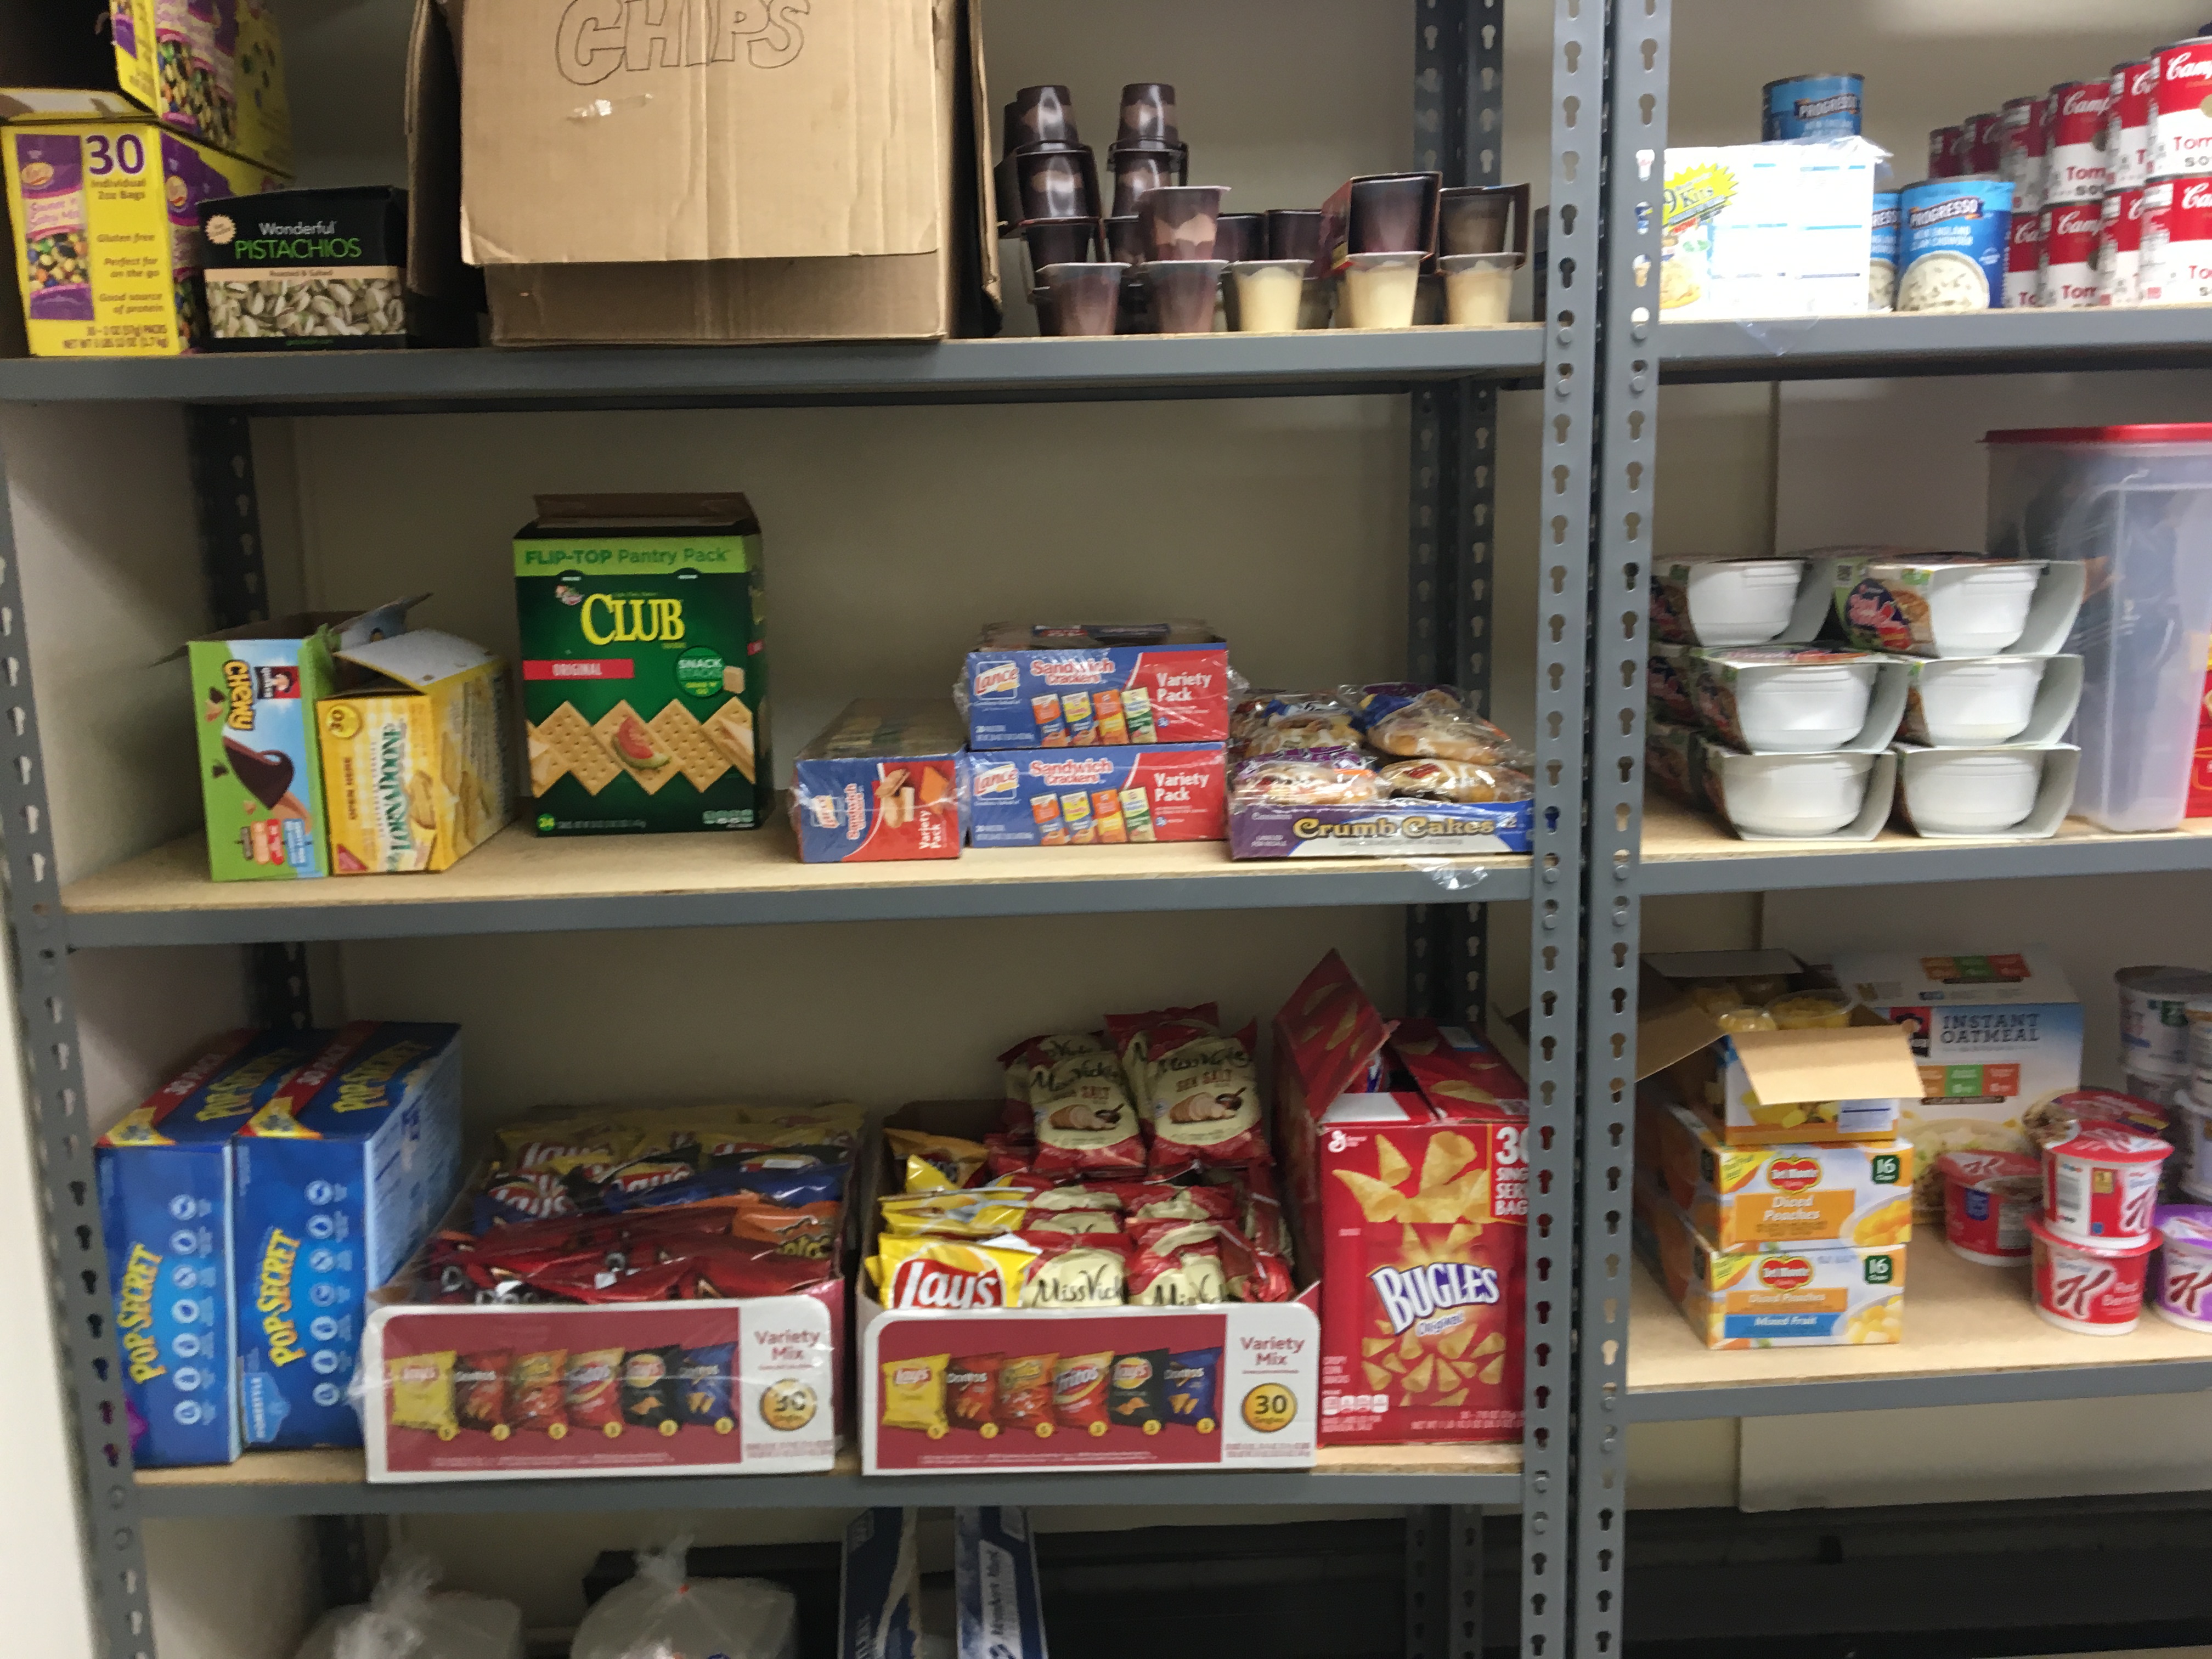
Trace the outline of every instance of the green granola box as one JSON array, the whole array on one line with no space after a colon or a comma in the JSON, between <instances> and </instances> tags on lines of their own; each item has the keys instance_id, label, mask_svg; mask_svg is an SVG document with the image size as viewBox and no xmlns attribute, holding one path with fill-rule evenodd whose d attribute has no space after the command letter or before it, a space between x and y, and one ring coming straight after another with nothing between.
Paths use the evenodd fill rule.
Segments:
<instances>
[{"instance_id":1,"label":"green granola box","mask_svg":"<svg viewBox=\"0 0 2212 1659\"><path fill-rule=\"evenodd\" d=\"M538 833L554 836L743 830L763 826L774 805L767 726L761 529L744 495L539 496L537 519L517 535L515 554L527 743Z\"/></svg>"}]
</instances>

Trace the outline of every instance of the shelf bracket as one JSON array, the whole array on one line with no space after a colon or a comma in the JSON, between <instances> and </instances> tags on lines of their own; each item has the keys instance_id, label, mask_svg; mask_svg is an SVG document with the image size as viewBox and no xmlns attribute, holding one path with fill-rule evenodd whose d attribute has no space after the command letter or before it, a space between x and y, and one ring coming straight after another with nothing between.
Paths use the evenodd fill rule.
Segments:
<instances>
[{"instance_id":1,"label":"shelf bracket","mask_svg":"<svg viewBox=\"0 0 2212 1659\"><path fill-rule=\"evenodd\" d=\"M1480 1506L1437 1506L1409 1508L1406 1516L1406 1597L1404 1652L1407 1659L1483 1659L1484 1515Z\"/></svg>"}]
</instances>

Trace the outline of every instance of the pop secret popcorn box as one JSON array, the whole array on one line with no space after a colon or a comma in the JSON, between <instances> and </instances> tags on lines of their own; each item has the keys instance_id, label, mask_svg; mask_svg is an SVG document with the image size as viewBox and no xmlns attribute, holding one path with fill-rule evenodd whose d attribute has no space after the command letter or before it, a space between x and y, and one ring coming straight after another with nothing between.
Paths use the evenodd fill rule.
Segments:
<instances>
[{"instance_id":1,"label":"pop secret popcorn box","mask_svg":"<svg viewBox=\"0 0 2212 1659\"><path fill-rule=\"evenodd\" d=\"M1525 1085L1498 1053L1468 1031L1417 1019L1386 1024L1339 955L1332 953L1294 994L1275 1021L1277 1129L1296 1197L1303 1273L1318 1273L1322 1298L1321 1443L1517 1442L1523 1432L1522 1333L1527 1192Z\"/></svg>"}]
</instances>

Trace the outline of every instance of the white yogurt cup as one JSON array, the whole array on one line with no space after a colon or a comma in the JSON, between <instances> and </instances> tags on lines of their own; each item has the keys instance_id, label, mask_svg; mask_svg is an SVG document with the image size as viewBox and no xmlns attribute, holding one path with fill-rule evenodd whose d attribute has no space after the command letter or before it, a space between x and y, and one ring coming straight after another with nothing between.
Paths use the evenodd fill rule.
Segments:
<instances>
[{"instance_id":1,"label":"white yogurt cup","mask_svg":"<svg viewBox=\"0 0 2212 1659\"><path fill-rule=\"evenodd\" d=\"M2040 750L1930 751L1917 756L1902 770L1905 810L1916 831L1963 836L2002 834L2026 821L2034 808L2040 787L2045 751Z\"/></svg>"},{"instance_id":2,"label":"white yogurt cup","mask_svg":"<svg viewBox=\"0 0 2212 1659\"><path fill-rule=\"evenodd\" d=\"M1919 723L1929 744L1942 748L2007 744L2027 727L2048 661L2040 658L1992 656L1989 657L1930 659L1918 665L1913 690Z\"/></svg>"},{"instance_id":3,"label":"white yogurt cup","mask_svg":"<svg viewBox=\"0 0 2212 1659\"><path fill-rule=\"evenodd\" d=\"M2025 631L2028 613L2047 565L2042 561L2008 561L1959 565L1936 571L1929 592L1931 633L1944 657L1996 654L2008 650Z\"/></svg>"},{"instance_id":4,"label":"white yogurt cup","mask_svg":"<svg viewBox=\"0 0 2212 1659\"><path fill-rule=\"evenodd\" d=\"M1691 626L1698 643L1717 647L1767 644L1779 638L1789 626L1802 580L1805 562L1801 560L1701 560L1689 567L1686 587Z\"/></svg>"},{"instance_id":5,"label":"white yogurt cup","mask_svg":"<svg viewBox=\"0 0 2212 1659\"><path fill-rule=\"evenodd\" d=\"M2203 1103L2186 1094L2174 1104L2175 1117L2169 1134L2177 1146L2176 1168L2181 1187L2196 1197L2212 1194L2212 1104Z\"/></svg>"},{"instance_id":6,"label":"white yogurt cup","mask_svg":"<svg viewBox=\"0 0 2212 1659\"><path fill-rule=\"evenodd\" d=\"M1437 263L1444 278L1447 321L1455 326L1498 326L1510 322L1514 275L1525 260L1525 255L1511 252L1443 256Z\"/></svg>"},{"instance_id":7,"label":"white yogurt cup","mask_svg":"<svg viewBox=\"0 0 2212 1659\"><path fill-rule=\"evenodd\" d=\"M2192 1000L2212 998L2212 972L2172 964L2124 967L2113 975L2118 998L2122 1063L2129 1072L2177 1079L2189 1074L2200 1042L2207 1056L2212 1058L2212 1030L2201 1038L2193 1036L2189 1008ZM2212 1003L2208 1003L2207 1019L2212 1021Z\"/></svg>"},{"instance_id":8,"label":"white yogurt cup","mask_svg":"<svg viewBox=\"0 0 2212 1659\"><path fill-rule=\"evenodd\" d=\"M1350 254L1340 278L1339 325L1357 329L1395 329L1413 327L1423 256L1416 252Z\"/></svg>"},{"instance_id":9,"label":"white yogurt cup","mask_svg":"<svg viewBox=\"0 0 2212 1659\"><path fill-rule=\"evenodd\" d=\"M2160 1317L2185 1329L2212 1334L2212 1215L2185 1206L2163 1206L2159 1212L2158 1228L2161 1246L2159 1262L2153 1273L2153 1309Z\"/></svg>"},{"instance_id":10,"label":"white yogurt cup","mask_svg":"<svg viewBox=\"0 0 2212 1659\"><path fill-rule=\"evenodd\" d=\"M1785 755L1726 755L1707 747L1706 783L1728 820L1737 829L1757 835L1791 838L1820 837L1835 834L1851 823L1863 808L1875 757L1864 754Z\"/></svg>"}]
</instances>

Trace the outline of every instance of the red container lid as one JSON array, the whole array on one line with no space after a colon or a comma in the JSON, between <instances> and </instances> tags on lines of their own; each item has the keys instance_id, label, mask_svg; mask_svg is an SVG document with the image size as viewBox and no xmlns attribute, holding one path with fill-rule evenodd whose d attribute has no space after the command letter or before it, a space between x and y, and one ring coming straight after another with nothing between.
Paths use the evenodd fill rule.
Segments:
<instances>
[{"instance_id":1,"label":"red container lid","mask_svg":"<svg viewBox=\"0 0 2212 1659\"><path fill-rule=\"evenodd\" d=\"M1984 443L2014 445L2075 445L2111 443L2212 443L2212 423L2171 423L2065 428L2026 429L1989 432L1984 437Z\"/></svg>"},{"instance_id":2,"label":"red container lid","mask_svg":"<svg viewBox=\"0 0 2212 1659\"><path fill-rule=\"evenodd\" d=\"M2040 1160L2026 1154L2005 1150L1972 1150L1943 1154L1936 1159L1935 1168L1947 1177L1969 1188L1984 1188L1987 1183L2006 1179L2036 1178L2040 1173Z\"/></svg>"},{"instance_id":3,"label":"red container lid","mask_svg":"<svg viewBox=\"0 0 2212 1659\"><path fill-rule=\"evenodd\" d=\"M2047 1148L2049 1155L2102 1164L2137 1164L2162 1163L2175 1150L2169 1142L2136 1133L2122 1125L2108 1121L2085 1122L2071 1138Z\"/></svg>"},{"instance_id":4,"label":"red container lid","mask_svg":"<svg viewBox=\"0 0 2212 1659\"><path fill-rule=\"evenodd\" d=\"M2143 1256L2160 1248L2160 1237L2155 1233L2148 1239L2137 1244L2119 1244L2108 1240L2087 1241L2063 1237L2051 1230L2039 1212L2026 1218L2030 1232L2049 1247L2118 1261Z\"/></svg>"}]
</instances>

